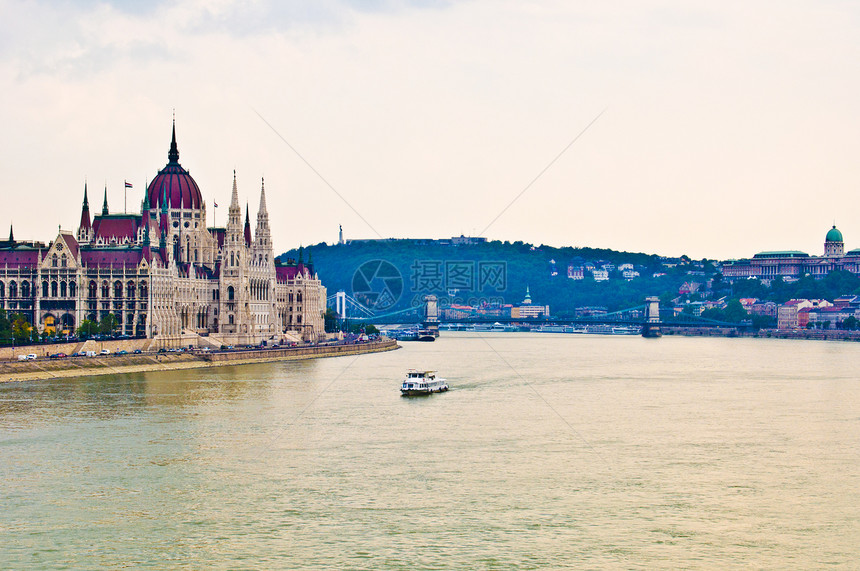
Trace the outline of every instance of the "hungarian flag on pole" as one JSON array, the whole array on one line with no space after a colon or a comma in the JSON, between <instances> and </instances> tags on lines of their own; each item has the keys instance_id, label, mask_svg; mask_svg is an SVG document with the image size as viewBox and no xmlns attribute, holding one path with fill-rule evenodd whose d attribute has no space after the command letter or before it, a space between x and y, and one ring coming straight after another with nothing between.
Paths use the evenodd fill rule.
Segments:
<instances>
[{"instance_id":1,"label":"hungarian flag on pole","mask_svg":"<svg viewBox=\"0 0 860 571\"><path fill-rule=\"evenodd\" d=\"M218 206L217 202L212 201L214 202L214 207L217 208Z\"/></svg>"},{"instance_id":2,"label":"hungarian flag on pole","mask_svg":"<svg viewBox=\"0 0 860 571\"><path fill-rule=\"evenodd\" d=\"M126 189L133 188L133 184L126 181L125 180L124 185Z\"/></svg>"}]
</instances>

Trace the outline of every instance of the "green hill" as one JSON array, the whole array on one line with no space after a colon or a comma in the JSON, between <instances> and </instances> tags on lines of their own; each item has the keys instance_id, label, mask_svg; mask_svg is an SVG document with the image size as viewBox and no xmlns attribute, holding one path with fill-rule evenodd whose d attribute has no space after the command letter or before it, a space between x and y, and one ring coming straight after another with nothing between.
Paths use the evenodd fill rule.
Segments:
<instances>
[{"instance_id":1,"label":"green hill","mask_svg":"<svg viewBox=\"0 0 860 571\"><path fill-rule=\"evenodd\" d=\"M303 256L306 261L310 258L329 294L343 290L379 313L391 312L418 304L425 294L438 295L441 304L520 303L528 287L534 304L550 306L551 314L559 316L571 315L576 307L603 306L612 311L642 304L645 297L651 295L674 296L683 282L692 280L703 282L713 276L713 267L706 262L693 262L686 258L670 260L654 255L589 248L559 248L497 241L455 245L446 241L394 239L355 241L340 245L316 244L305 249ZM584 280L568 279L568 266L586 268ZM596 282L588 268L608 268L608 280ZM629 263L639 276L626 281L618 267ZM299 251L291 250L281 256L282 261L299 258Z\"/></svg>"}]
</instances>

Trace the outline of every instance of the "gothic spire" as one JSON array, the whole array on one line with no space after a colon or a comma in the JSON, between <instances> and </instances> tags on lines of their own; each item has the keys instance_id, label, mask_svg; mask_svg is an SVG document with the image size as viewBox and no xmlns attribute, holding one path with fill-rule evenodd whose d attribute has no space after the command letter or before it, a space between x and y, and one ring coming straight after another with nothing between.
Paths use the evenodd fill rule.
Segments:
<instances>
[{"instance_id":1,"label":"gothic spire","mask_svg":"<svg viewBox=\"0 0 860 571\"><path fill-rule=\"evenodd\" d=\"M227 232L233 236L231 239L234 243L239 241L238 237L242 230L241 212L241 208L239 204L237 182L237 177L235 169L234 169L231 201L228 209Z\"/></svg>"},{"instance_id":2,"label":"gothic spire","mask_svg":"<svg viewBox=\"0 0 860 571\"><path fill-rule=\"evenodd\" d=\"M79 240L85 240L85 232L91 228L91 218L89 208L87 192L87 185L85 181L85 189L79 228Z\"/></svg>"},{"instance_id":3,"label":"gothic spire","mask_svg":"<svg viewBox=\"0 0 860 571\"><path fill-rule=\"evenodd\" d=\"M9 242L12 244L14 244L15 239L14 241L13 225L10 222L10 229L9 238Z\"/></svg>"},{"instance_id":4,"label":"gothic spire","mask_svg":"<svg viewBox=\"0 0 860 571\"><path fill-rule=\"evenodd\" d=\"M162 182L162 191L161 210L162 214L166 214L168 209L168 197L167 193L166 184Z\"/></svg>"},{"instance_id":5,"label":"gothic spire","mask_svg":"<svg viewBox=\"0 0 860 571\"><path fill-rule=\"evenodd\" d=\"M251 241L251 233L249 217L249 207L246 202L246 215L244 229L244 234L245 244L250 247Z\"/></svg>"},{"instance_id":6,"label":"gothic spire","mask_svg":"<svg viewBox=\"0 0 860 571\"><path fill-rule=\"evenodd\" d=\"M175 115L174 115L172 131L172 139L168 155L169 164L170 163L178 164L179 154L176 140L175 123Z\"/></svg>"},{"instance_id":7,"label":"gothic spire","mask_svg":"<svg viewBox=\"0 0 860 571\"><path fill-rule=\"evenodd\" d=\"M231 208L234 204L238 207L238 197L237 182L237 178L235 168L234 170L233 185L232 185Z\"/></svg>"},{"instance_id":8,"label":"gothic spire","mask_svg":"<svg viewBox=\"0 0 860 571\"><path fill-rule=\"evenodd\" d=\"M257 215L257 223L255 237L257 245L261 247L270 247L269 221L268 216L266 201L264 180L263 179L261 186L260 202Z\"/></svg>"},{"instance_id":9,"label":"gothic spire","mask_svg":"<svg viewBox=\"0 0 860 571\"><path fill-rule=\"evenodd\" d=\"M107 188L105 184L104 195L104 200L103 204L102 215L105 216L109 214L108 204L107 197Z\"/></svg>"},{"instance_id":10,"label":"gothic spire","mask_svg":"<svg viewBox=\"0 0 860 571\"><path fill-rule=\"evenodd\" d=\"M261 188L260 203L258 211L258 217L260 212L267 215L266 197L265 194L265 190L264 179L262 179L261 184Z\"/></svg>"}]
</instances>

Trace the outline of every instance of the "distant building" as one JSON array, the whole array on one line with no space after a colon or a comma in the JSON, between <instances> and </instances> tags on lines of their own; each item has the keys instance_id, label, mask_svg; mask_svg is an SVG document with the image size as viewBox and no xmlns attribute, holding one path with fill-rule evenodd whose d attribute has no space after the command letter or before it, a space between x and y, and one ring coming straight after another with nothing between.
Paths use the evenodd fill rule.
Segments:
<instances>
[{"instance_id":1,"label":"distant building","mask_svg":"<svg viewBox=\"0 0 860 571\"><path fill-rule=\"evenodd\" d=\"M836 302L832 306L822 306L809 308L801 311L801 313L806 312L807 316L807 323L811 323L815 327L819 329L833 329L842 328L842 324L848 319L852 317L856 319L860 319L860 304L855 296L847 296L834 301ZM807 325L799 319L799 327L804 327Z\"/></svg>"},{"instance_id":2,"label":"distant building","mask_svg":"<svg viewBox=\"0 0 860 571\"><path fill-rule=\"evenodd\" d=\"M607 314L608 311L606 307L598 306L586 306L575 308L574 313L575 317L579 318L588 317L601 316Z\"/></svg>"},{"instance_id":3,"label":"distant building","mask_svg":"<svg viewBox=\"0 0 860 571\"><path fill-rule=\"evenodd\" d=\"M567 274L569 279L577 280L583 280L585 274L583 266L579 265L577 266L569 265Z\"/></svg>"},{"instance_id":4,"label":"distant building","mask_svg":"<svg viewBox=\"0 0 860 571\"><path fill-rule=\"evenodd\" d=\"M781 330L793 330L801 328L799 317L801 310L809 308L820 308L833 306L825 300L792 299L778 307L777 314L777 328Z\"/></svg>"},{"instance_id":5,"label":"distant building","mask_svg":"<svg viewBox=\"0 0 860 571\"><path fill-rule=\"evenodd\" d=\"M467 245L478 244L487 242L487 237L473 237L471 236L467 237L461 234L459 237L452 237L449 242L453 245Z\"/></svg>"},{"instance_id":6,"label":"distant building","mask_svg":"<svg viewBox=\"0 0 860 571\"><path fill-rule=\"evenodd\" d=\"M597 282L609 280L609 272L604 269L594 269L592 272L593 279Z\"/></svg>"},{"instance_id":7,"label":"distant building","mask_svg":"<svg viewBox=\"0 0 860 571\"><path fill-rule=\"evenodd\" d=\"M860 275L860 249L855 249L845 253L842 233L834 226L826 233L823 256L811 256L804 252L793 250L760 252L749 259L727 261L722 263L722 273L727 281L732 282L742 279L755 278L765 280L780 278L796 279L808 275L819 278L835 270L842 270Z\"/></svg>"},{"instance_id":8,"label":"distant building","mask_svg":"<svg viewBox=\"0 0 860 571\"><path fill-rule=\"evenodd\" d=\"M748 310L751 315L771 317L776 317L777 315L778 306L775 302L769 301L761 302L763 301L756 301Z\"/></svg>"},{"instance_id":9,"label":"distant building","mask_svg":"<svg viewBox=\"0 0 860 571\"><path fill-rule=\"evenodd\" d=\"M531 300L529 288L527 287L525 298L518 307L516 305L511 308L511 319L524 319L545 317L549 317L549 306L544 306L534 305Z\"/></svg>"}]
</instances>

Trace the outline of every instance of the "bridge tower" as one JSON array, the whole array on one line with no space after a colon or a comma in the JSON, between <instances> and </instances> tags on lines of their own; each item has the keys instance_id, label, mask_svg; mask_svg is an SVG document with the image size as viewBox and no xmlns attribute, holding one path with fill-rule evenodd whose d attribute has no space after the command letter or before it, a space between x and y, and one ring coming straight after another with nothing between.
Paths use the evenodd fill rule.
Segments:
<instances>
[{"instance_id":1,"label":"bridge tower","mask_svg":"<svg viewBox=\"0 0 860 571\"><path fill-rule=\"evenodd\" d=\"M423 329L431 331L435 337L439 337L439 314L437 302L437 297L434 295L424 296L424 312L422 325Z\"/></svg>"},{"instance_id":2,"label":"bridge tower","mask_svg":"<svg viewBox=\"0 0 860 571\"><path fill-rule=\"evenodd\" d=\"M346 319L346 295L345 291L341 290L336 293L336 312L339 319L342 320Z\"/></svg>"},{"instance_id":3,"label":"bridge tower","mask_svg":"<svg viewBox=\"0 0 860 571\"><path fill-rule=\"evenodd\" d=\"M645 322L642 328L642 336L646 338L658 338L662 336L660 325L661 325L659 302L659 298L655 296L646 297L646 305Z\"/></svg>"}]
</instances>

